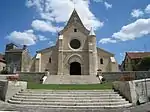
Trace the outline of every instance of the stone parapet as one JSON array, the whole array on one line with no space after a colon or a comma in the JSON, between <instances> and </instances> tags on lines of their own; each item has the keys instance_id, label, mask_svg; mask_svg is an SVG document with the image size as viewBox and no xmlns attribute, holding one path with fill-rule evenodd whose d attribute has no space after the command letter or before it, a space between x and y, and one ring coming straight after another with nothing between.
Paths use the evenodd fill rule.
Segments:
<instances>
[{"instance_id":1,"label":"stone parapet","mask_svg":"<svg viewBox=\"0 0 150 112\"><path fill-rule=\"evenodd\" d=\"M19 81L12 81L2 80L4 81L0 81L0 98L1 100L6 101L8 100L14 95L18 92L22 90L25 90L27 87L27 82Z\"/></svg>"}]
</instances>

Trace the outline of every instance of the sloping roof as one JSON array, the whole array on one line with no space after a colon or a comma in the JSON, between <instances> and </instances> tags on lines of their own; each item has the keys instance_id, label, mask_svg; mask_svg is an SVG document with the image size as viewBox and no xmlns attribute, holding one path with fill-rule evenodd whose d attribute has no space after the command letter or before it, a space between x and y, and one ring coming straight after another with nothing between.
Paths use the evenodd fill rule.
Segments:
<instances>
[{"instance_id":1,"label":"sloping roof","mask_svg":"<svg viewBox=\"0 0 150 112\"><path fill-rule=\"evenodd\" d=\"M99 51L99 50L111 55L114 56L114 54L105 50L101 48L97 47L97 51Z\"/></svg>"},{"instance_id":2,"label":"sloping roof","mask_svg":"<svg viewBox=\"0 0 150 112\"><path fill-rule=\"evenodd\" d=\"M127 56L131 59L136 59L150 56L150 52L126 52Z\"/></svg>"},{"instance_id":3,"label":"sloping roof","mask_svg":"<svg viewBox=\"0 0 150 112\"><path fill-rule=\"evenodd\" d=\"M83 30L83 34L84 33L88 35L90 32L90 31L86 29L81 20L76 10L74 9L72 13L68 22L67 23L67 24L62 31L59 32L59 34L61 34L65 31L67 30L65 29L69 29L67 28L73 24L77 26L79 26L77 27Z\"/></svg>"},{"instance_id":4,"label":"sloping roof","mask_svg":"<svg viewBox=\"0 0 150 112\"><path fill-rule=\"evenodd\" d=\"M51 49L55 48L55 46L53 46L40 50L36 51L36 53L39 53L44 52Z\"/></svg>"}]
</instances>

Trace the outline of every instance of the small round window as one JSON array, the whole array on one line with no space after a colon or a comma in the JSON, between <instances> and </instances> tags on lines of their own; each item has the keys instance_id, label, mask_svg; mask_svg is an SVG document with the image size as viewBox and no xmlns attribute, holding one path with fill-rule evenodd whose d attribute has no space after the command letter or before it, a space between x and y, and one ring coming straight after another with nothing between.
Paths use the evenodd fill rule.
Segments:
<instances>
[{"instance_id":1,"label":"small round window","mask_svg":"<svg viewBox=\"0 0 150 112\"><path fill-rule=\"evenodd\" d=\"M71 40L70 45L73 49L78 49L81 45L80 41L76 39L72 39L74 40Z\"/></svg>"}]
</instances>

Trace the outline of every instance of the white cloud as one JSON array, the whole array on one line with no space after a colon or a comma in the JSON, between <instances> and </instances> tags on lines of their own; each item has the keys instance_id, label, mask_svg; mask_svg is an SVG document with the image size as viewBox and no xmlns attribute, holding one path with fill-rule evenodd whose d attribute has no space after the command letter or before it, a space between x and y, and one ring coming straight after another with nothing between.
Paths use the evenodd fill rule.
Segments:
<instances>
[{"instance_id":1,"label":"white cloud","mask_svg":"<svg viewBox=\"0 0 150 112\"><path fill-rule=\"evenodd\" d=\"M47 38L46 37L42 35L38 35L38 39L41 41L45 41L49 39Z\"/></svg>"},{"instance_id":2,"label":"white cloud","mask_svg":"<svg viewBox=\"0 0 150 112\"><path fill-rule=\"evenodd\" d=\"M109 2L104 2L104 4L106 8L107 9L112 8L112 4L107 3Z\"/></svg>"},{"instance_id":3,"label":"white cloud","mask_svg":"<svg viewBox=\"0 0 150 112\"><path fill-rule=\"evenodd\" d=\"M104 38L100 40L100 43L113 43L121 41L136 40L134 39L142 37L149 34L150 34L150 18L148 19L139 19L132 23L122 27L120 31L113 34L111 38Z\"/></svg>"},{"instance_id":4,"label":"white cloud","mask_svg":"<svg viewBox=\"0 0 150 112\"><path fill-rule=\"evenodd\" d=\"M112 8L112 4L110 4L104 0L94 0L92 1L99 3L97 2L103 3L106 8L107 9Z\"/></svg>"},{"instance_id":5,"label":"white cloud","mask_svg":"<svg viewBox=\"0 0 150 112\"><path fill-rule=\"evenodd\" d=\"M70 15L74 8L74 4L73 0L28 0L26 4L29 7L35 7L36 9L39 13L42 19L44 19L52 23L56 21L56 23L64 23L68 21ZM99 21L95 16L90 10L89 6L90 4L90 0L75 0L76 6L75 4L76 9L79 14L84 25L89 29L91 26L95 28L96 29L103 26L103 22ZM52 27L54 26L51 23Z\"/></svg>"},{"instance_id":6,"label":"white cloud","mask_svg":"<svg viewBox=\"0 0 150 112\"><path fill-rule=\"evenodd\" d=\"M54 41L49 41L48 44L50 46L54 46L55 45Z\"/></svg>"},{"instance_id":7,"label":"white cloud","mask_svg":"<svg viewBox=\"0 0 150 112\"><path fill-rule=\"evenodd\" d=\"M145 14L144 13L142 10L138 9L133 9L131 13L131 16L137 18L141 17Z\"/></svg>"},{"instance_id":8,"label":"white cloud","mask_svg":"<svg viewBox=\"0 0 150 112\"><path fill-rule=\"evenodd\" d=\"M95 2L103 2L103 0L92 0Z\"/></svg>"},{"instance_id":9,"label":"white cloud","mask_svg":"<svg viewBox=\"0 0 150 112\"><path fill-rule=\"evenodd\" d=\"M145 9L145 13L150 13L150 5L149 3Z\"/></svg>"},{"instance_id":10,"label":"white cloud","mask_svg":"<svg viewBox=\"0 0 150 112\"><path fill-rule=\"evenodd\" d=\"M31 45L34 45L36 43L36 39L37 39L36 35L33 34L33 30L26 30L28 31L20 32L14 31L7 36L6 38L15 43L21 45L29 45L27 46Z\"/></svg>"},{"instance_id":11,"label":"white cloud","mask_svg":"<svg viewBox=\"0 0 150 112\"><path fill-rule=\"evenodd\" d=\"M109 43L116 43L118 41L111 39L113 38L104 38L102 39L98 42L104 44Z\"/></svg>"},{"instance_id":12,"label":"white cloud","mask_svg":"<svg viewBox=\"0 0 150 112\"><path fill-rule=\"evenodd\" d=\"M137 50L139 51L129 51L127 52L137 53L142 52L146 52L142 50Z\"/></svg>"},{"instance_id":13,"label":"white cloud","mask_svg":"<svg viewBox=\"0 0 150 112\"><path fill-rule=\"evenodd\" d=\"M150 34L150 18L148 19L139 19L132 23L125 26L123 26L119 32L113 34L112 37L116 39L118 39L122 41L133 40L137 38L141 37L145 35Z\"/></svg>"},{"instance_id":14,"label":"white cloud","mask_svg":"<svg viewBox=\"0 0 150 112\"><path fill-rule=\"evenodd\" d=\"M52 26L53 25L49 22L47 22L40 20L34 20L31 25L32 26L34 30L45 32L56 32L56 27Z\"/></svg>"}]
</instances>

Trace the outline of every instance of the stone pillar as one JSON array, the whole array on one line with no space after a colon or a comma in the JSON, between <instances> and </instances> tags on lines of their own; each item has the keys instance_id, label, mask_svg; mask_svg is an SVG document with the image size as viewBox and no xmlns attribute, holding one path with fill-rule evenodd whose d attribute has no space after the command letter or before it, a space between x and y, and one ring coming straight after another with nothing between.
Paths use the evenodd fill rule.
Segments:
<instances>
[{"instance_id":1,"label":"stone pillar","mask_svg":"<svg viewBox=\"0 0 150 112\"><path fill-rule=\"evenodd\" d=\"M35 71L37 72L41 72L41 54L39 52L36 57L35 66Z\"/></svg>"},{"instance_id":2,"label":"stone pillar","mask_svg":"<svg viewBox=\"0 0 150 112\"><path fill-rule=\"evenodd\" d=\"M89 51L89 74L91 75L95 75L96 77L97 71L97 50L96 43L96 39L95 35L91 35L90 34L88 43Z\"/></svg>"},{"instance_id":3,"label":"stone pillar","mask_svg":"<svg viewBox=\"0 0 150 112\"><path fill-rule=\"evenodd\" d=\"M60 35L58 41L58 71L57 75L63 75L63 35Z\"/></svg>"}]
</instances>

